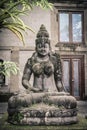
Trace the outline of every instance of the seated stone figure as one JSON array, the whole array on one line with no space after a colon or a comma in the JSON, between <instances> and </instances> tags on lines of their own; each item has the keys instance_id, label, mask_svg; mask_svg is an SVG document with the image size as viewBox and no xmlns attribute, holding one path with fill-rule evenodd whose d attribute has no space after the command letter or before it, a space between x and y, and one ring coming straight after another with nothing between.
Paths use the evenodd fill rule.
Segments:
<instances>
[{"instance_id":1,"label":"seated stone figure","mask_svg":"<svg viewBox=\"0 0 87 130\"><path fill-rule=\"evenodd\" d=\"M50 41L49 39L49 35L47 31L44 26L45 25L41 25L39 32L37 33L36 46L35 50L36 50L31 57L32 58L29 58L25 66L23 75L22 80L22 84L26 90L26 93L20 93L13 96L9 99L8 104L8 115L9 122L19 124L38 125L60 125L65 124L76 123L77 121L77 110L76 108L77 104L76 99L72 96L69 95L69 93L65 92L65 90L62 83L62 67L61 62L60 55L51 51ZM34 76L34 80L33 85L29 85L31 84L29 83L32 73ZM20 116L20 120L19 118Z\"/></svg>"}]
</instances>

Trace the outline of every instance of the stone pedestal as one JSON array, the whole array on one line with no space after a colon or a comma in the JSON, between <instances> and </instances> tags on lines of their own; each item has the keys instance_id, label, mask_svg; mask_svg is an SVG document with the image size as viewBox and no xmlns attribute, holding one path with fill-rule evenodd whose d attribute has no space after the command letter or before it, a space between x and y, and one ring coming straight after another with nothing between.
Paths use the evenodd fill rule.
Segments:
<instances>
[{"instance_id":1,"label":"stone pedestal","mask_svg":"<svg viewBox=\"0 0 87 130\"><path fill-rule=\"evenodd\" d=\"M41 25L39 32L38 30L36 41L35 40L36 46L36 52L33 53L32 57L27 60L24 70L22 80L22 84L25 88L27 92L28 93L20 93L13 96L9 99L8 104L8 120L10 123L24 125L62 125L76 123L77 121L77 108L76 110L77 104L76 99L72 96L71 96L67 93L65 93L65 90L62 83L62 68L60 56L58 53L53 53L51 50L49 35L44 25ZM30 85L29 79L30 80L32 73L34 77L34 80L33 85Z\"/></svg>"},{"instance_id":2,"label":"stone pedestal","mask_svg":"<svg viewBox=\"0 0 87 130\"><path fill-rule=\"evenodd\" d=\"M62 95L62 97L60 93L58 97L57 95L57 99L56 98L52 92L51 97L49 96L43 97L43 101L35 102L32 103L34 104L27 104L30 103L29 101L24 103L24 101L26 101L27 96L31 96L27 94L26 95L24 99L22 95L22 97L20 101L22 106L18 105L20 107L17 107L18 101L17 101L19 97L17 99L17 95L15 98L15 96L10 100L9 101L11 104L11 105L9 104L8 112L9 114L8 120L10 123L24 125L64 125L76 123L78 122L77 115L76 101L74 97L67 95ZM55 100L57 100L59 104L54 104L56 103ZM13 101L13 104L15 105L12 105L12 101ZM55 95L57 94L59 93L55 93ZM42 95L37 94L40 96ZM16 99L17 100L12 100L14 99ZM16 101L16 105L15 103ZM23 105L22 103L23 101ZM44 93L43 94L44 96ZM38 98L37 99L38 101Z\"/></svg>"},{"instance_id":3,"label":"stone pedestal","mask_svg":"<svg viewBox=\"0 0 87 130\"><path fill-rule=\"evenodd\" d=\"M50 106L43 104L37 104L33 107L35 108L26 109L22 111L20 111L21 115L25 115L24 116L20 121L20 124L33 125L63 125L75 123L78 121L77 116L77 110L75 109L66 109L62 107L58 108L57 108L54 106Z\"/></svg>"}]
</instances>

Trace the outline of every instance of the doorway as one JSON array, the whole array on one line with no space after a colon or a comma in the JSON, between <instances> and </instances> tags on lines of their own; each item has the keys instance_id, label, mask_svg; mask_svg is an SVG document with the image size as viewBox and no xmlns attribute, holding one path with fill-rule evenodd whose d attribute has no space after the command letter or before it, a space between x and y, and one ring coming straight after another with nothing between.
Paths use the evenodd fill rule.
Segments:
<instances>
[{"instance_id":1,"label":"doorway","mask_svg":"<svg viewBox=\"0 0 87 130\"><path fill-rule=\"evenodd\" d=\"M70 94L78 99L83 99L84 97L84 89L85 91L84 84L84 56L61 56L62 60L62 65L63 75L62 79L63 77L63 84L65 88L66 91L70 93Z\"/></svg>"}]
</instances>

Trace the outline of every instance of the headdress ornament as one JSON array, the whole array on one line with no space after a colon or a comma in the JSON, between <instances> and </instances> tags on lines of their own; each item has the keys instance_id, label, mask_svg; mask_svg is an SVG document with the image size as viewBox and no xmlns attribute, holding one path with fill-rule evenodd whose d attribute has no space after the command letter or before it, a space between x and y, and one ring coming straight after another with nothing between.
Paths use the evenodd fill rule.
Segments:
<instances>
[{"instance_id":1,"label":"headdress ornament","mask_svg":"<svg viewBox=\"0 0 87 130\"><path fill-rule=\"evenodd\" d=\"M46 29L44 25L42 24L40 28L40 29L37 34L36 45L39 44L45 45L43 44L48 43L50 46L49 34Z\"/></svg>"},{"instance_id":2,"label":"headdress ornament","mask_svg":"<svg viewBox=\"0 0 87 130\"><path fill-rule=\"evenodd\" d=\"M42 24L40 28L40 29L37 34L37 38L44 37L50 38L49 37L49 35L44 25Z\"/></svg>"}]
</instances>

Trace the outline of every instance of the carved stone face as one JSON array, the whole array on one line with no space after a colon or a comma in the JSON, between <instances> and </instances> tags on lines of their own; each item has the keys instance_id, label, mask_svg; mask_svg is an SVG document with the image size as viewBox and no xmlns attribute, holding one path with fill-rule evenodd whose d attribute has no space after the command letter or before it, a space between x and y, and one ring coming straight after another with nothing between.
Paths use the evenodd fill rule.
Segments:
<instances>
[{"instance_id":1,"label":"carved stone face","mask_svg":"<svg viewBox=\"0 0 87 130\"><path fill-rule=\"evenodd\" d=\"M36 49L36 50L38 54L39 55L43 57L49 54L50 50L49 44L48 43L42 44L43 43L39 44L41 43L37 44Z\"/></svg>"}]
</instances>

